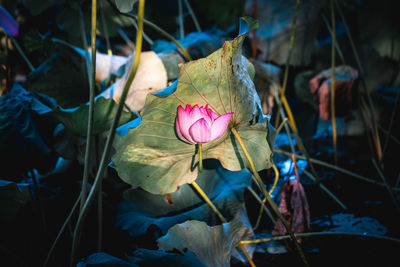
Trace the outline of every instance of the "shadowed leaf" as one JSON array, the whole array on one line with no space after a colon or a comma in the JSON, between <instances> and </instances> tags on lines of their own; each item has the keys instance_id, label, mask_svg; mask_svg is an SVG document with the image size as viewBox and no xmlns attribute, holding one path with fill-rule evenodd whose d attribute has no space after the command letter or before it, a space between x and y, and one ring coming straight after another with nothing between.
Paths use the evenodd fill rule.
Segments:
<instances>
[{"instance_id":1,"label":"shadowed leaf","mask_svg":"<svg viewBox=\"0 0 400 267\"><path fill-rule=\"evenodd\" d=\"M166 202L166 197L163 195L155 195L140 189L133 189L125 192L124 197L125 200L119 204L117 212L116 223L117 228L128 231L130 235L135 237L145 234L148 229L151 225L156 225L164 235L169 228L176 224L181 223L187 220L199 220L207 222L208 225L214 225L220 223L219 219L211 209L194 190L191 186L186 184L170 195L171 204ZM209 169L205 168L199 175L196 181L225 217L229 219L233 218L243 203L243 193L245 186L251 184L251 175L249 171L245 170L236 172L232 172L222 168L218 162L214 161L205 161L205 166L212 164L217 164L217 168Z\"/></svg>"}]
</instances>

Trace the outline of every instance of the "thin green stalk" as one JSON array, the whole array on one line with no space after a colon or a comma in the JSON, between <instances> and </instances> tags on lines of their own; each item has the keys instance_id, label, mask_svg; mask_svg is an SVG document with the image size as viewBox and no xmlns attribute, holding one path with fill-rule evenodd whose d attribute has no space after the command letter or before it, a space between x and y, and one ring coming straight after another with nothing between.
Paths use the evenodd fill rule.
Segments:
<instances>
[{"instance_id":1,"label":"thin green stalk","mask_svg":"<svg viewBox=\"0 0 400 267\"><path fill-rule=\"evenodd\" d=\"M400 243L400 239L385 236L373 235L366 234L362 233L342 232L311 232L307 233L296 233L295 236L299 238L308 237L328 236L335 235L351 236L358 237L363 237L382 240L391 241L395 242ZM283 240L291 238L288 234L283 236L277 236L268 238L252 240L242 241L240 241L240 243L245 244L253 244L266 242Z\"/></svg>"},{"instance_id":2,"label":"thin green stalk","mask_svg":"<svg viewBox=\"0 0 400 267\"><path fill-rule=\"evenodd\" d=\"M236 130L236 129L232 128L231 130L234 135L236 139L239 143L249 163L250 167L250 168L258 183L259 188L266 198L272 209L281 221L285 227L287 232L288 232L299 255L305 266L309 266L309 265L299 244L288 224L287 222L280 212L272 199L269 195L265 188L261 178L258 173L255 167L254 163L245 146L240 136Z\"/></svg>"},{"instance_id":3,"label":"thin green stalk","mask_svg":"<svg viewBox=\"0 0 400 267\"><path fill-rule=\"evenodd\" d=\"M279 126L276 131L276 135L278 135L279 134L281 130L284 126L288 120L288 118L284 118L282 122Z\"/></svg>"},{"instance_id":4,"label":"thin green stalk","mask_svg":"<svg viewBox=\"0 0 400 267\"><path fill-rule=\"evenodd\" d=\"M87 135L85 155L84 169L83 176L81 194L80 210L82 210L86 200L87 188L90 166L91 155L90 151L93 138L94 113L95 83L96 59L96 35L97 9L97 0L92 0L92 18L91 41L91 61L90 82L89 111L88 118Z\"/></svg>"},{"instance_id":5,"label":"thin green stalk","mask_svg":"<svg viewBox=\"0 0 400 267\"><path fill-rule=\"evenodd\" d=\"M112 54L112 50L111 46L110 41L108 30L108 28L105 22L105 17L103 8L102 3L102 1L99 2L100 6L101 17L102 27L104 31L104 34L106 42L107 50L107 54L111 56Z\"/></svg>"},{"instance_id":6,"label":"thin green stalk","mask_svg":"<svg viewBox=\"0 0 400 267\"><path fill-rule=\"evenodd\" d=\"M218 216L222 223L227 223L227 221L225 218L215 206L205 193L198 184L195 181L191 183L191 184L203 199L210 207L217 216ZM239 243L239 247L245 256L252 267L256 267L254 263L248 254L243 245Z\"/></svg>"},{"instance_id":7,"label":"thin green stalk","mask_svg":"<svg viewBox=\"0 0 400 267\"><path fill-rule=\"evenodd\" d=\"M121 114L129 89L137 70L139 64L142 45L143 20L144 14L144 8L145 0L139 0L138 17L138 29L136 37L136 49L132 65L123 91L119 103L118 102L117 110L110 129L97 173L92 187L84 206L79 215L77 223L74 232L71 257L70 263L71 267L73 266L76 260L78 249L79 241L83 224L86 217L89 209L95 197L100 185L102 181L103 173L109 161L109 153L110 153L116 130Z\"/></svg>"},{"instance_id":8,"label":"thin green stalk","mask_svg":"<svg viewBox=\"0 0 400 267\"><path fill-rule=\"evenodd\" d=\"M199 160L199 171L200 173L203 169L203 165L202 160L203 157L202 156L202 144L200 143L198 144Z\"/></svg>"},{"instance_id":9,"label":"thin green stalk","mask_svg":"<svg viewBox=\"0 0 400 267\"><path fill-rule=\"evenodd\" d=\"M275 189L277 184L277 183L279 179L279 171L274 163L272 163L272 167L274 171L275 175L275 177L274 182L272 187L269 191L268 193L270 196ZM260 208L259 214L255 225L254 228L255 229L257 229L261 220L262 214L263 209L264 211L265 204L267 200L266 196L262 201Z\"/></svg>"},{"instance_id":10,"label":"thin green stalk","mask_svg":"<svg viewBox=\"0 0 400 267\"><path fill-rule=\"evenodd\" d=\"M387 182L387 180L383 174L376 161L372 157L372 160L373 164L376 169L378 174L382 180L385 185L386 188L392 200L398 214L399 216L400 214L400 207L398 201L395 194L394 195L393 191Z\"/></svg>"},{"instance_id":11,"label":"thin green stalk","mask_svg":"<svg viewBox=\"0 0 400 267\"><path fill-rule=\"evenodd\" d=\"M381 183L380 183L376 180L369 178L363 176L350 171L326 162L322 161L313 158L309 158L310 162L326 167L330 168L348 175L361 180L381 186L385 186L385 184ZM288 157L292 157L292 153L285 151L277 149L274 149L274 153L277 153L282 154ZM295 157L299 159L306 160L308 159L306 157L295 154ZM394 187L390 188L394 191L399 191L400 193L400 188L392 188Z\"/></svg>"},{"instance_id":12,"label":"thin green stalk","mask_svg":"<svg viewBox=\"0 0 400 267\"><path fill-rule=\"evenodd\" d=\"M341 208L346 210L347 208L347 206L342 202L327 188L321 183L320 182L320 186L323 191L335 201L336 201ZM297 163L296 162L296 166L303 171L303 173L313 181L315 182L316 178L309 172L305 169L304 169L297 165Z\"/></svg>"},{"instance_id":13,"label":"thin green stalk","mask_svg":"<svg viewBox=\"0 0 400 267\"><path fill-rule=\"evenodd\" d=\"M317 187L320 187L320 180L318 175L312 163L309 159L310 159L310 157L307 150L303 144L303 143L298 133L296 126L294 122L294 119L290 120L290 118L287 124L285 124L285 128L290 141L292 153L294 154L294 148L292 144L290 136L290 132L287 128L286 125L290 125L289 126L294 134L296 139L297 145L300 151L304 153L309 164L311 169L311 171L316 179L315 184L316 182ZM289 106L286 101L286 104L284 105L285 109L289 116L292 114ZM279 102L277 103L281 103L278 97L277 96L277 92L275 95L275 100ZM273 84L276 93L277 91L278 91L277 86L274 82ZM282 117L284 117L284 112L285 111L281 110ZM286 97L283 95L284 96L280 99L286 100Z\"/></svg>"},{"instance_id":14,"label":"thin green stalk","mask_svg":"<svg viewBox=\"0 0 400 267\"><path fill-rule=\"evenodd\" d=\"M179 25L180 39L183 39L184 37L184 30L183 13L182 4L182 0L177 0L178 2L178 13L179 11L178 19Z\"/></svg>"},{"instance_id":15,"label":"thin green stalk","mask_svg":"<svg viewBox=\"0 0 400 267\"><path fill-rule=\"evenodd\" d=\"M331 0L331 14L332 32L332 36L331 57L331 97L330 101L331 109L332 133L333 143L334 157L334 161L335 165L338 165L337 158L337 129L336 125L335 106L335 56L336 34L336 26L334 8L334 0Z\"/></svg>"},{"instance_id":16,"label":"thin green stalk","mask_svg":"<svg viewBox=\"0 0 400 267\"><path fill-rule=\"evenodd\" d=\"M81 9L79 9L79 17L81 32L82 41L84 52L85 50L86 68L88 77L89 85L89 87L91 82L90 65L88 49L88 46L86 36L85 27L84 22L83 13Z\"/></svg>"},{"instance_id":17,"label":"thin green stalk","mask_svg":"<svg viewBox=\"0 0 400 267\"><path fill-rule=\"evenodd\" d=\"M281 100L278 105L276 118L275 121L275 128L277 128L279 124L280 108L281 110L282 104L282 96L284 96L286 90L288 77L290 60L291 58L293 47L295 37L296 25L297 18L299 10L300 2L300 0L296 0L296 5L294 15L292 20L291 33L289 44L288 56L287 57L285 68L283 83L282 89L280 93L281 99Z\"/></svg>"},{"instance_id":18,"label":"thin green stalk","mask_svg":"<svg viewBox=\"0 0 400 267\"><path fill-rule=\"evenodd\" d=\"M178 48L182 53L185 56L186 60L191 61L192 59L190 55L184 47L171 35L159 27L155 24L145 19L144 22L146 25L151 27L152 28L157 31L166 38L173 42ZM134 15L133 16L136 20L137 16ZM128 15L130 14L125 14Z\"/></svg>"},{"instance_id":19,"label":"thin green stalk","mask_svg":"<svg viewBox=\"0 0 400 267\"><path fill-rule=\"evenodd\" d=\"M191 16L194 23L195 27L198 32L201 32L201 28L196 16L192 9L192 8L188 0L184 0L184 5L185 3L187 10L188 8L189 13Z\"/></svg>"},{"instance_id":20,"label":"thin green stalk","mask_svg":"<svg viewBox=\"0 0 400 267\"><path fill-rule=\"evenodd\" d=\"M154 42L153 41L143 30L143 38L151 45L153 45ZM130 20L132 24L135 28L137 31L138 27L136 21L134 19L130 18Z\"/></svg>"},{"instance_id":21,"label":"thin green stalk","mask_svg":"<svg viewBox=\"0 0 400 267\"><path fill-rule=\"evenodd\" d=\"M13 36L9 35L9 37L11 40L14 46L17 50L28 66L30 69L32 73L35 69L33 65L28 58L19 45L17 41Z\"/></svg>"},{"instance_id":22,"label":"thin green stalk","mask_svg":"<svg viewBox=\"0 0 400 267\"><path fill-rule=\"evenodd\" d=\"M46 267L54 249L57 243L60 238L66 227L69 223L74 213L77 208L81 198L81 194L79 194L77 199L74 204L71 210L63 224L58 233L54 241L53 242L51 247L49 251L43 264L43 267Z\"/></svg>"},{"instance_id":23,"label":"thin green stalk","mask_svg":"<svg viewBox=\"0 0 400 267\"><path fill-rule=\"evenodd\" d=\"M263 201L257 194L250 186L246 186L246 187L256 200L262 205ZM277 222L265 205L264 206L264 210L275 226L277 223ZM253 230L257 229L255 228L257 227L253 227Z\"/></svg>"},{"instance_id":24,"label":"thin green stalk","mask_svg":"<svg viewBox=\"0 0 400 267\"><path fill-rule=\"evenodd\" d=\"M164 30L157 26L157 25L146 19L142 21L148 26L149 26L155 30L160 34L174 43L182 53L188 61L189 61L193 60L187 51L174 37ZM133 14L125 13L120 12L116 6L110 1L112 0L107 0L109 4L113 7L115 11L121 15L133 18L138 21L138 16Z\"/></svg>"},{"instance_id":25,"label":"thin green stalk","mask_svg":"<svg viewBox=\"0 0 400 267\"><path fill-rule=\"evenodd\" d=\"M394 121L395 116L397 112L398 105L400 98L400 91L398 91L396 96L395 103L390 120L389 125L388 133L386 138L384 144L381 161L380 163L382 163L388 147L390 137L392 136L391 134L392 132ZM379 125L378 126L379 128Z\"/></svg>"},{"instance_id":26,"label":"thin green stalk","mask_svg":"<svg viewBox=\"0 0 400 267\"><path fill-rule=\"evenodd\" d=\"M382 126L378 125L379 130L380 130L391 139L393 140L391 141L393 141L399 145L400 145L400 140L395 137L392 135L391 135L389 131L385 130Z\"/></svg>"},{"instance_id":27,"label":"thin green stalk","mask_svg":"<svg viewBox=\"0 0 400 267\"><path fill-rule=\"evenodd\" d=\"M46 240L47 238L47 227L45 211L44 207L43 200L41 197L40 189L36 175L35 175L33 170L30 171L35 193L36 191L37 202L38 208L39 210L42 223L43 232L45 237L44 239Z\"/></svg>"},{"instance_id":28,"label":"thin green stalk","mask_svg":"<svg viewBox=\"0 0 400 267\"><path fill-rule=\"evenodd\" d=\"M338 42L336 40L335 45L335 47L342 64L342 65L346 65L345 59L344 58L343 53L340 47ZM332 30L325 15L323 14L322 13L322 17L326 26L328 30L331 35L333 34L332 31Z\"/></svg>"},{"instance_id":29,"label":"thin green stalk","mask_svg":"<svg viewBox=\"0 0 400 267\"><path fill-rule=\"evenodd\" d=\"M135 49L135 45L129 38L124 31L120 28L119 27L118 32L121 37L126 43L133 52Z\"/></svg>"}]
</instances>

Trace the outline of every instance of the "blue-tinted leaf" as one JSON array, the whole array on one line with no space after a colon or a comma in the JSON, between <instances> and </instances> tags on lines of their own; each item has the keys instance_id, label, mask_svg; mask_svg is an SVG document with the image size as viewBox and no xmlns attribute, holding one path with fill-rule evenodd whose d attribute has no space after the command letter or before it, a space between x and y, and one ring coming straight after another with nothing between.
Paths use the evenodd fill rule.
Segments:
<instances>
[{"instance_id":1,"label":"blue-tinted leaf","mask_svg":"<svg viewBox=\"0 0 400 267\"><path fill-rule=\"evenodd\" d=\"M57 158L52 153L51 145L53 141L53 133L56 123L43 115L49 112L55 105L55 100L40 94L28 92L19 84L15 83L8 94L2 95L0 99L0 160L2 167L0 170L0 175L9 178L16 177L20 178L23 173L34 168L45 171L49 171Z\"/></svg>"},{"instance_id":2,"label":"blue-tinted leaf","mask_svg":"<svg viewBox=\"0 0 400 267\"><path fill-rule=\"evenodd\" d=\"M175 192L171 194L171 198L172 204L167 203L165 199L165 195L155 195L139 189L132 189L124 194L125 200L118 207L116 222L116 227L123 230L128 231L130 235L135 236L143 235L152 224L157 226L165 234L170 227L178 223L181 223L187 220L202 220L211 225L219 223L219 219L215 215L209 207L198 195L191 186L186 184L181 187ZM251 174L246 170L234 172L223 169L217 161L211 163L219 165L216 169L205 169L199 175L196 181L226 218L232 218L240 208L243 201L243 193L245 186L251 184Z\"/></svg>"},{"instance_id":3,"label":"blue-tinted leaf","mask_svg":"<svg viewBox=\"0 0 400 267\"><path fill-rule=\"evenodd\" d=\"M168 253L163 251L143 249L139 249L133 252L133 256L127 256L127 260L120 259L109 254L101 252L92 254L84 261L78 263L76 267L87 267L91 266L96 267L118 267L155 266L159 267L163 266L167 267L174 266L184 266L197 267L204 266L196 257L192 252L188 252L183 254Z\"/></svg>"},{"instance_id":4,"label":"blue-tinted leaf","mask_svg":"<svg viewBox=\"0 0 400 267\"><path fill-rule=\"evenodd\" d=\"M159 91L152 93L153 95L160 96L165 96L165 97L170 95L175 92L177 87L178 81L177 79L176 81L175 81L169 86Z\"/></svg>"}]
</instances>

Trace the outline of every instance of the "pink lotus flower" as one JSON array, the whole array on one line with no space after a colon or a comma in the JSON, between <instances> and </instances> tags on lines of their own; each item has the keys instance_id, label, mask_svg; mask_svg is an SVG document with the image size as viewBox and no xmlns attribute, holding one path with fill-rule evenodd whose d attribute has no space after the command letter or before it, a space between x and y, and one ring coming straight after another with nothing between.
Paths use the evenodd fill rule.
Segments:
<instances>
[{"instance_id":1,"label":"pink lotus flower","mask_svg":"<svg viewBox=\"0 0 400 267\"><path fill-rule=\"evenodd\" d=\"M186 110L181 106L178 107L178 111L176 121L176 130L178 135L180 139L188 143L192 144L196 144L207 143L217 139L222 136L225 132L232 116L233 112L225 114L220 116L207 107L209 105L199 107L197 104L192 108L191 105L186 105Z\"/></svg>"},{"instance_id":2,"label":"pink lotus flower","mask_svg":"<svg viewBox=\"0 0 400 267\"><path fill-rule=\"evenodd\" d=\"M19 31L19 26L18 24L10 14L4 8L0 6L0 27L2 27L7 34L12 36L15 37L18 35Z\"/></svg>"}]
</instances>

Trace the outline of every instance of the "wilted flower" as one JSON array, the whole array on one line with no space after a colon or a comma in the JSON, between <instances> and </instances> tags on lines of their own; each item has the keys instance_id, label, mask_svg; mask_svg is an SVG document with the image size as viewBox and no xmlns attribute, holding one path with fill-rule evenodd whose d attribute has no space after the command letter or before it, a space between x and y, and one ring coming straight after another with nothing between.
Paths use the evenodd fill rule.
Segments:
<instances>
[{"instance_id":1,"label":"wilted flower","mask_svg":"<svg viewBox=\"0 0 400 267\"><path fill-rule=\"evenodd\" d=\"M2 27L7 34L12 36L15 37L18 35L19 31L19 26L18 24L10 14L2 7L0 7L0 27Z\"/></svg>"},{"instance_id":2,"label":"wilted flower","mask_svg":"<svg viewBox=\"0 0 400 267\"><path fill-rule=\"evenodd\" d=\"M199 107L197 104L192 108L191 105L186 105L186 110L181 106L178 107L178 111L176 121L176 130L178 135L180 139L188 143L195 144L207 143L217 139L225 133L233 112L225 114L220 116L210 109L209 110L208 105Z\"/></svg>"}]
</instances>

